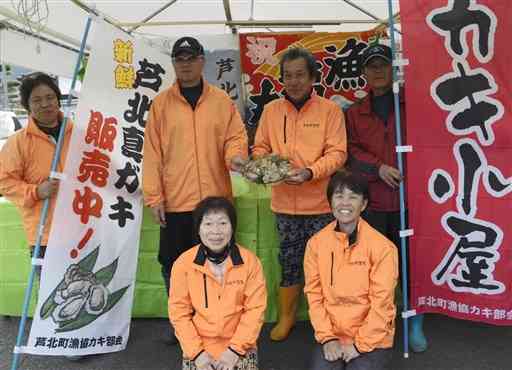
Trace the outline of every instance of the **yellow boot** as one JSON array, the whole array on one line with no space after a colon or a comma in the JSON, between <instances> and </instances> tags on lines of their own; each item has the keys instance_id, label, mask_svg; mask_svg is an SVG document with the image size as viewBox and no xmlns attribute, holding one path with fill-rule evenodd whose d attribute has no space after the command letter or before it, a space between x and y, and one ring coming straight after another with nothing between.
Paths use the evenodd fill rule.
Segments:
<instances>
[{"instance_id":1,"label":"yellow boot","mask_svg":"<svg viewBox=\"0 0 512 370\"><path fill-rule=\"evenodd\" d=\"M278 322L272 330L270 334L271 341L281 341L287 338L296 321L296 313L299 299L302 288L302 285L294 285L289 287L280 287L279 292L279 306L280 306Z\"/></svg>"}]
</instances>

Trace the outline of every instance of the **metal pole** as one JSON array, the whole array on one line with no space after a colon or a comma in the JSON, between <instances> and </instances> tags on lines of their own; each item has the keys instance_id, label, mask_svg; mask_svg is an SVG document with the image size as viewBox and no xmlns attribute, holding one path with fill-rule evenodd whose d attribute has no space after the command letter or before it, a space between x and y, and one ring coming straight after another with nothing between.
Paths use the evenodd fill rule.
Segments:
<instances>
[{"instance_id":1,"label":"metal pole","mask_svg":"<svg viewBox=\"0 0 512 370\"><path fill-rule=\"evenodd\" d=\"M232 22L232 17L231 13L229 0L223 0L223 2L226 18L227 22ZM237 30L235 26L231 26L231 30L233 34L237 34Z\"/></svg>"},{"instance_id":2,"label":"metal pole","mask_svg":"<svg viewBox=\"0 0 512 370\"><path fill-rule=\"evenodd\" d=\"M407 277L408 271L407 245L405 237L401 237L400 241L402 269L402 287L403 309L404 313L408 311L408 281ZM393 67L393 81L394 105L396 128L396 142L397 146L402 146L401 129L400 101L398 85L397 70L398 67ZM401 181L399 186L400 202L400 230L406 230L405 209L405 192L404 181ZM396 58L396 47L392 0L388 0L389 25L391 30L391 43L393 58L394 61ZM408 318L403 316L403 326L404 332L403 336L404 342L404 358L408 358L409 354L409 347ZM403 161L401 152L397 153L399 172L404 175Z\"/></svg>"},{"instance_id":3,"label":"metal pole","mask_svg":"<svg viewBox=\"0 0 512 370\"><path fill-rule=\"evenodd\" d=\"M1 61L0 66L2 69L2 73L1 78L2 82L3 94L4 97L2 107L3 105L3 110L9 110L9 103L8 90L7 71L6 72L7 65Z\"/></svg>"},{"instance_id":4,"label":"metal pole","mask_svg":"<svg viewBox=\"0 0 512 370\"><path fill-rule=\"evenodd\" d=\"M75 46L78 46L79 44L78 40L76 40L62 33L53 30L46 27L42 27L40 32L51 36ZM0 15L4 16L17 22L26 23L27 21L20 17L17 13L5 7L0 6ZM34 26L38 26L32 22L30 24Z\"/></svg>"},{"instance_id":5,"label":"metal pole","mask_svg":"<svg viewBox=\"0 0 512 370\"><path fill-rule=\"evenodd\" d=\"M78 73L84 53L85 47L91 24L92 18L89 14L81 43L79 53L75 67L71 87L64 111L64 118L60 128L59 135L51 167L52 172L56 171L58 165L66 128L70 112L69 113L72 98L72 94L75 88ZM17 370L19 363L20 348L25 328L29 305L32 292L35 274L35 265L33 262L30 274L28 285L25 291L24 301L21 320L19 327L11 370ZM44 202L43 208L38 228L38 235L33 255L35 259L39 254L44 227L48 212L50 199L48 197Z\"/></svg>"},{"instance_id":6,"label":"metal pole","mask_svg":"<svg viewBox=\"0 0 512 370\"><path fill-rule=\"evenodd\" d=\"M23 29L8 22L3 19L0 23L0 29L3 25L5 32L21 33L21 34L30 36L37 39L45 42L73 52L78 54L78 48L63 44L64 43L46 37L41 35L36 34L26 29ZM76 45L79 47L79 43L77 41Z\"/></svg>"},{"instance_id":7,"label":"metal pole","mask_svg":"<svg viewBox=\"0 0 512 370\"><path fill-rule=\"evenodd\" d=\"M92 7L89 6L85 4L80 0L69 0L83 10L88 14L92 14L101 18L106 22L123 32L128 33L125 29L120 26L117 21L114 20L106 15L99 12L96 8Z\"/></svg>"},{"instance_id":8,"label":"metal pole","mask_svg":"<svg viewBox=\"0 0 512 370\"><path fill-rule=\"evenodd\" d=\"M196 21L156 21L143 23L137 22L121 22L117 23L117 26L122 27L128 27L139 26L143 27L162 26L179 26L202 25L225 25L230 27L241 26L251 27L253 26L270 27L283 26L294 27L298 25L307 25L311 26L316 25L329 25L338 26L344 24L381 24L380 21L367 19L361 20L354 19L340 20L315 20L306 19L302 20L249 20L217 21L202 20Z\"/></svg>"},{"instance_id":9,"label":"metal pole","mask_svg":"<svg viewBox=\"0 0 512 370\"><path fill-rule=\"evenodd\" d=\"M159 14L178 1L179 0L172 0L150 15L142 20L139 25L134 26L128 30L126 31L130 34L135 30L137 29L143 24L152 19Z\"/></svg>"},{"instance_id":10,"label":"metal pole","mask_svg":"<svg viewBox=\"0 0 512 370\"><path fill-rule=\"evenodd\" d=\"M255 0L251 0L251 7L249 20L254 20L255 6Z\"/></svg>"},{"instance_id":11,"label":"metal pole","mask_svg":"<svg viewBox=\"0 0 512 370\"><path fill-rule=\"evenodd\" d=\"M354 8L358 10L364 14L374 19L379 21L381 23L385 23L385 21L381 19L372 13L363 8L349 0L341 0L344 2L348 4Z\"/></svg>"},{"instance_id":12,"label":"metal pole","mask_svg":"<svg viewBox=\"0 0 512 370\"><path fill-rule=\"evenodd\" d=\"M6 68L7 66L3 61L1 58L2 53L2 49L1 42L2 34L5 30L5 26L1 23L0 24L0 62L1 74L0 79L2 83L3 95L2 110L9 110L8 88L7 83L7 72Z\"/></svg>"},{"instance_id":13,"label":"metal pole","mask_svg":"<svg viewBox=\"0 0 512 370\"><path fill-rule=\"evenodd\" d=\"M341 0L354 8L358 10L364 14L378 21L382 24L386 24L386 21L382 20L374 14L365 9L358 5L354 3L350 0ZM395 33L396 32L400 34L402 33L400 31L395 29ZM395 17L399 14L397 12L393 18L397 18Z\"/></svg>"}]
</instances>

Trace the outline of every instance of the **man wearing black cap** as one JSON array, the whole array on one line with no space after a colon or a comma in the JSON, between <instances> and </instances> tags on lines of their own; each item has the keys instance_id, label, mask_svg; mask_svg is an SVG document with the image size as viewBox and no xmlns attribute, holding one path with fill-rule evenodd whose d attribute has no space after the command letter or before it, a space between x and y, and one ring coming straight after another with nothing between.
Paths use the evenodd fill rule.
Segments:
<instances>
[{"instance_id":1,"label":"man wearing black cap","mask_svg":"<svg viewBox=\"0 0 512 370\"><path fill-rule=\"evenodd\" d=\"M159 94L152 103L145 131L143 182L144 202L151 210L155 220L160 226L160 245L158 259L162 266L162 274L168 294L171 267L180 254L198 243L198 238L195 234L192 212L200 201L209 196L222 196L232 199L232 191L229 170L239 170L247 155L248 148L246 132L240 116L235 105L224 91L208 83L202 76L205 60L204 48L196 38L184 37L176 41L171 52L172 62L176 75L176 81L172 86ZM177 339L172 335L168 342L175 344Z\"/></svg>"},{"instance_id":2,"label":"man wearing black cap","mask_svg":"<svg viewBox=\"0 0 512 370\"><path fill-rule=\"evenodd\" d=\"M375 228L390 239L399 249L400 243L400 211L399 188L400 183L403 179L402 175L398 169L396 149L396 132L394 108L392 65L392 49L382 44L373 44L364 51L362 56L363 72L371 92L366 97L352 105L346 112L349 160L349 165L352 169L365 175L369 182L370 201L363 217ZM411 318L409 342L412 350L416 352L424 352L427 348L427 342L423 332L423 315L418 315ZM402 138L405 138L405 110L403 98L400 96L400 115L402 122Z\"/></svg>"}]
</instances>

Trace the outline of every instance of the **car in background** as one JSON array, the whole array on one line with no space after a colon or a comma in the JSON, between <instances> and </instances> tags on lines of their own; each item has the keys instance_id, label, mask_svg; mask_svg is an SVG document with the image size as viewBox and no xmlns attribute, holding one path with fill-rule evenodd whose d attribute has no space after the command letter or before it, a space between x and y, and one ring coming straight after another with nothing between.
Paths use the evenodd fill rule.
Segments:
<instances>
[{"instance_id":1,"label":"car in background","mask_svg":"<svg viewBox=\"0 0 512 370\"><path fill-rule=\"evenodd\" d=\"M26 124L26 119L22 118L18 118L13 112L7 111L0 111L0 150L7 140L7 138L13 134L17 131L23 128Z\"/></svg>"}]
</instances>

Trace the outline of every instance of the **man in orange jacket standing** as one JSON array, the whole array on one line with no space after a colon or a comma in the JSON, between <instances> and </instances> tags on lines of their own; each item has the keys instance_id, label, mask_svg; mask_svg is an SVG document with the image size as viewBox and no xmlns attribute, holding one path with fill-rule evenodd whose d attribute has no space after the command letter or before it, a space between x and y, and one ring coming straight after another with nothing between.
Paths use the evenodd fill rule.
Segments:
<instances>
[{"instance_id":1,"label":"man in orange jacket standing","mask_svg":"<svg viewBox=\"0 0 512 370\"><path fill-rule=\"evenodd\" d=\"M308 300L310 317L315 333L315 338L320 345L316 347L309 370L389 370L391 365L392 350L395 327L396 308L394 302L394 291L397 283L398 273L397 251L393 243L363 220L360 216L368 204L368 184L365 178L343 170L332 177L327 188L327 198L330 203L335 220L310 239L307 246L304 263L305 273L305 293Z\"/></svg>"},{"instance_id":2,"label":"man in orange jacket standing","mask_svg":"<svg viewBox=\"0 0 512 370\"><path fill-rule=\"evenodd\" d=\"M152 103L145 131L143 181L144 202L150 207L155 220L160 226L160 245L158 259L162 266L162 274L168 294L171 267L180 254L197 244L197 237L194 233L192 211L201 200L209 196L223 196L232 199L232 191L229 170L239 170L247 154L247 137L243 123L235 105L224 91L208 83L202 76L205 60L204 49L197 39L190 37L184 37L177 40L172 49L172 62L176 75L176 82L157 96ZM167 342L175 344L177 339L172 334Z\"/></svg>"},{"instance_id":3,"label":"man in orange jacket standing","mask_svg":"<svg viewBox=\"0 0 512 370\"><path fill-rule=\"evenodd\" d=\"M346 134L343 114L336 104L315 94L313 88L317 75L316 60L309 51L299 48L291 48L283 55L280 63L281 75L285 89L285 97L273 101L265 106L258 126L253 153L255 157L272 153L290 159L293 169L284 183L273 186L272 191L271 207L275 214L280 241L279 261L282 268L282 274L279 295L280 310L278 323L271 332L271 339L277 341L286 339L296 320L296 312L303 281L303 260L306 243L311 236L333 220L325 194L329 177L344 164L346 157Z\"/></svg>"}]
</instances>

